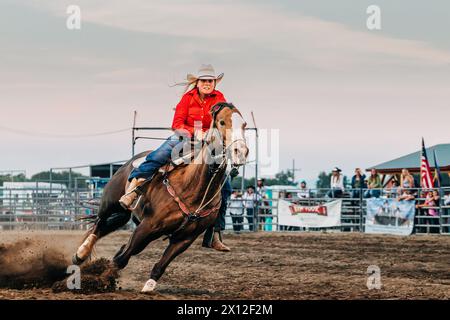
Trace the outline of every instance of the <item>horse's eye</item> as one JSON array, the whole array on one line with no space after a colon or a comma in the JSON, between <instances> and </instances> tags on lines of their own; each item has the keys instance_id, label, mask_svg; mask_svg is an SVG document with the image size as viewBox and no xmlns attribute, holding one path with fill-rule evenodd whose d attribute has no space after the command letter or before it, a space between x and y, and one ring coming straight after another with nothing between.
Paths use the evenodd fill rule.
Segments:
<instances>
[{"instance_id":1,"label":"horse's eye","mask_svg":"<svg viewBox=\"0 0 450 320\"><path fill-rule=\"evenodd\" d=\"M225 121L223 120L221 120L220 123L221 126L224 126L225 125Z\"/></svg>"}]
</instances>

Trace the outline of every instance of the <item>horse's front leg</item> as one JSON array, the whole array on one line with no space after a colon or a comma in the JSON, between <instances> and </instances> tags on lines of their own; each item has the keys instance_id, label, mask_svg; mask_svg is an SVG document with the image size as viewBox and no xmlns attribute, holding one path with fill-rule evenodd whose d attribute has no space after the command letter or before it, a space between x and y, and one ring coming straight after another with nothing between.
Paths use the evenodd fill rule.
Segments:
<instances>
[{"instance_id":1,"label":"horse's front leg","mask_svg":"<svg viewBox=\"0 0 450 320\"><path fill-rule=\"evenodd\" d=\"M143 293L148 293L154 291L156 284L159 279L164 273L166 268L174 258L186 250L194 241L198 236L198 234L194 235L189 235L189 238L184 238L182 239L178 238L173 240L171 239L169 244L160 260L155 264L151 272L150 279L147 281L142 290Z\"/></svg>"},{"instance_id":2,"label":"horse's front leg","mask_svg":"<svg viewBox=\"0 0 450 320\"><path fill-rule=\"evenodd\" d=\"M137 227L134 231L129 240L127 245L121 247L121 248L115 255L113 260L115 265L120 269L125 268L128 263L131 256L138 254L145 249L148 244L152 241L158 239L162 234L161 230L152 223L149 218L145 218Z\"/></svg>"}]
</instances>

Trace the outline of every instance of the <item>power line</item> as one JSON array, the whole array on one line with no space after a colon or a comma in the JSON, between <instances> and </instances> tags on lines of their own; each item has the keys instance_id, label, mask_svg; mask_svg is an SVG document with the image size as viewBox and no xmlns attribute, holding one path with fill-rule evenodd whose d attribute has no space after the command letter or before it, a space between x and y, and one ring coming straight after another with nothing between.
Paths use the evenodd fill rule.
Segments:
<instances>
[{"instance_id":1,"label":"power line","mask_svg":"<svg viewBox=\"0 0 450 320\"><path fill-rule=\"evenodd\" d=\"M62 134L52 133L36 132L19 129L12 128L3 126L0 126L0 130L22 135L37 137L54 138L59 138L63 139L70 138L85 138L103 136L121 133L126 132L131 130L133 128L126 128L117 130L101 132L94 133L80 134L72 135L74 134Z\"/></svg>"}]
</instances>

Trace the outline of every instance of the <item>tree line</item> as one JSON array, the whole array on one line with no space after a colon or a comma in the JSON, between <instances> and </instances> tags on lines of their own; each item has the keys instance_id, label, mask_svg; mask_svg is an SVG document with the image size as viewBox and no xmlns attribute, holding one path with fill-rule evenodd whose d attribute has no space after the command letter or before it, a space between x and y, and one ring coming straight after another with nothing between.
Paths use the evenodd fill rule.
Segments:
<instances>
[{"instance_id":1,"label":"tree line","mask_svg":"<svg viewBox=\"0 0 450 320\"><path fill-rule=\"evenodd\" d=\"M63 171L61 172L52 172L52 181L56 183L60 183L69 187L69 181L71 176L72 185L73 187L76 180L79 188L85 187L85 180L90 179L88 177L76 172ZM31 182L42 181L46 182L50 181L50 171L44 171L33 175L31 178L27 178L24 174L12 175L0 175L0 186L3 186L3 182ZM292 171L288 170L286 171L282 171L276 174L274 178L265 178L265 186L278 185L286 185L297 186L298 181L294 181ZM331 173L327 173L323 171L318 175L315 188L322 189L330 188ZM255 186L255 178L244 179L244 183L242 183L242 176L238 176L231 180L233 189L240 189L243 184L245 189L249 185ZM348 180L346 176L344 178L344 185L346 185Z\"/></svg>"},{"instance_id":2,"label":"tree line","mask_svg":"<svg viewBox=\"0 0 450 320\"><path fill-rule=\"evenodd\" d=\"M77 187L81 188L85 186L85 181L88 177L76 172L63 171L61 172L52 172L51 177L53 182L63 184L69 187L70 180L73 187L77 180ZM36 174L28 178L24 174L12 175L0 175L0 186L3 186L3 182L34 182L38 181L43 182L50 182L50 171L44 171Z\"/></svg>"}]
</instances>

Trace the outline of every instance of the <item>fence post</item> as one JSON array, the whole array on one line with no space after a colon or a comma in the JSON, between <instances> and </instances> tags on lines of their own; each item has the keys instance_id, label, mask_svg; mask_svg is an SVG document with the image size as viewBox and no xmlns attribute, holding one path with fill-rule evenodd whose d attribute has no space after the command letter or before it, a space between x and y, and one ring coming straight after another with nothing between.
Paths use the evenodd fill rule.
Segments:
<instances>
[{"instance_id":1,"label":"fence post","mask_svg":"<svg viewBox=\"0 0 450 320\"><path fill-rule=\"evenodd\" d=\"M360 227L360 232L363 232L363 201L364 197L363 196L364 192L363 188L360 188L360 196L359 194L360 202Z\"/></svg>"}]
</instances>

